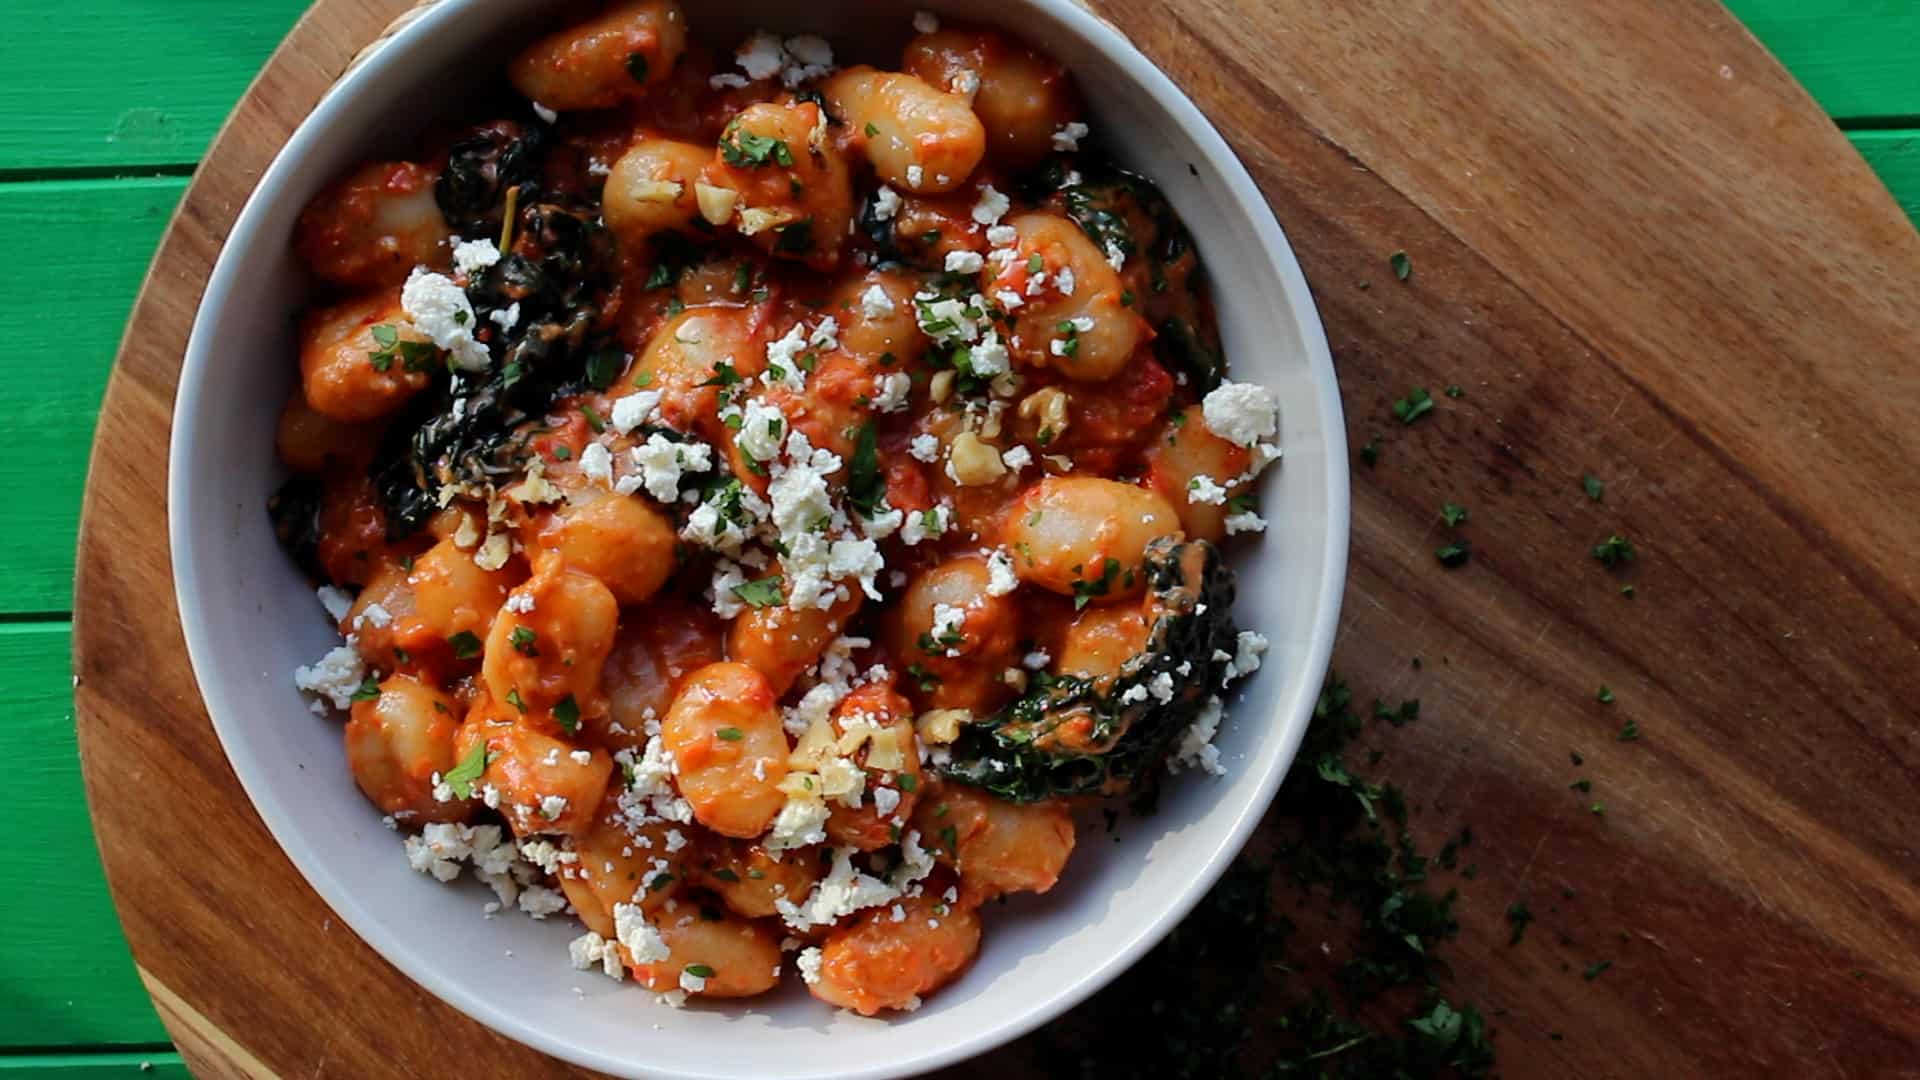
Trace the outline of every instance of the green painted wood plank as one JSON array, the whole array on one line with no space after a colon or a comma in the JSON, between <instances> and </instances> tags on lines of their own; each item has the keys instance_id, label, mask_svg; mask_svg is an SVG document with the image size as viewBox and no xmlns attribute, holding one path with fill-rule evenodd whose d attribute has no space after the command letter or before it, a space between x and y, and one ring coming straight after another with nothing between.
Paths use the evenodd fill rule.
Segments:
<instances>
[{"instance_id":1,"label":"green painted wood plank","mask_svg":"<svg viewBox=\"0 0 1920 1080\"><path fill-rule=\"evenodd\" d=\"M0 624L0 672L6 672L11 788L8 794L19 820L31 822L31 835L10 846L0 906L0 1048L162 1044L168 1039L135 973L107 891L86 812L71 710L70 628L64 623Z\"/></svg>"},{"instance_id":2,"label":"green painted wood plank","mask_svg":"<svg viewBox=\"0 0 1920 1080\"><path fill-rule=\"evenodd\" d=\"M1854 132L1850 136L1855 146L1872 166L1911 218L1920 226L1920 130ZM1920 54L1916 54L1916 64L1920 66Z\"/></svg>"},{"instance_id":3,"label":"green painted wood plank","mask_svg":"<svg viewBox=\"0 0 1920 1080\"><path fill-rule=\"evenodd\" d=\"M194 163L261 65L307 5L305 0L67 0L8 5L8 26L0 54L0 171Z\"/></svg>"},{"instance_id":4,"label":"green painted wood plank","mask_svg":"<svg viewBox=\"0 0 1920 1080\"><path fill-rule=\"evenodd\" d=\"M13 256L0 262L0 296L32 299L33 316L18 307L6 322L12 361L0 383L0 412L14 436L0 441L0 502L14 515L15 535L30 538L9 552L0 575L0 613L65 611L70 607L75 531L93 425L112 360L140 281L185 180L169 178L154 180L53 181L0 185L0 234L11 238Z\"/></svg>"},{"instance_id":5,"label":"green painted wood plank","mask_svg":"<svg viewBox=\"0 0 1920 1080\"><path fill-rule=\"evenodd\" d=\"M1889 117L1920 117L1920 4L1912 0L1727 0L1728 6L1810 91L1829 114L1844 121L1865 121Z\"/></svg>"},{"instance_id":6,"label":"green painted wood plank","mask_svg":"<svg viewBox=\"0 0 1920 1080\"><path fill-rule=\"evenodd\" d=\"M0 1056L0 1078L7 1080L191 1080L191 1075L178 1054L170 1051L130 1052L72 1052L53 1054L23 1054Z\"/></svg>"}]
</instances>

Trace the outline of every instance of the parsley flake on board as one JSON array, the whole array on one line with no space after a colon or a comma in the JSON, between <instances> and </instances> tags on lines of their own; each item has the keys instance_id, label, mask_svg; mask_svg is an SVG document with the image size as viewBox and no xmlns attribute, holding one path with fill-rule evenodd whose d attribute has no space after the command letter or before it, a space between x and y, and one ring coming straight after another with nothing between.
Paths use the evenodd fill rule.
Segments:
<instances>
[{"instance_id":1,"label":"parsley flake on board","mask_svg":"<svg viewBox=\"0 0 1920 1080\"><path fill-rule=\"evenodd\" d=\"M1632 543L1617 532L1592 548L1592 557L1603 565L1611 568L1634 560L1636 553Z\"/></svg>"},{"instance_id":2,"label":"parsley flake on board","mask_svg":"<svg viewBox=\"0 0 1920 1080\"><path fill-rule=\"evenodd\" d=\"M1597 503L1603 501L1605 489L1604 481L1590 474L1585 474L1582 479L1582 489L1590 500Z\"/></svg>"},{"instance_id":3,"label":"parsley flake on board","mask_svg":"<svg viewBox=\"0 0 1920 1080\"><path fill-rule=\"evenodd\" d=\"M1358 451L1360 459L1364 465L1372 469L1377 463L1381 446L1381 437L1376 433Z\"/></svg>"},{"instance_id":4,"label":"parsley flake on board","mask_svg":"<svg viewBox=\"0 0 1920 1080\"><path fill-rule=\"evenodd\" d=\"M1405 282L1411 278L1413 270L1410 256L1403 250L1392 253L1389 258L1389 264L1397 280Z\"/></svg>"},{"instance_id":5,"label":"parsley flake on board","mask_svg":"<svg viewBox=\"0 0 1920 1080\"><path fill-rule=\"evenodd\" d=\"M1395 401L1392 406L1393 415L1404 424L1411 424L1434 409L1434 404L1429 391L1424 387L1415 387L1406 398Z\"/></svg>"},{"instance_id":6,"label":"parsley flake on board","mask_svg":"<svg viewBox=\"0 0 1920 1080\"><path fill-rule=\"evenodd\" d=\"M1638 741L1640 734L1636 721L1628 720L1623 725L1617 737L1617 741L1624 742Z\"/></svg>"},{"instance_id":7,"label":"parsley flake on board","mask_svg":"<svg viewBox=\"0 0 1920 1080\"><path fill-rule=\"evenodd\" d=\"M1602 704L1611 704L1615 699L1614 693L1607 684L1601 684L1596 694L1596 700Z\"/></svg>"},{"instance_id":8,"label":"parsley flake on board","mask_svg":"<svg viewBox=\"0 0 1920 1080\"><path fill-rule=\"evenodd\" d=\"M1459 504L1448 502L1441 507L1441 515L1446 524L1451 527L1455 527L1468 520L1469 512L1467 508Z\"/></svg>"},{"instance_id":9,"label":"parsley flake on board","mask_svg":"<svg viewBox=\"0 0 1920 1080\"><path fill-rule=\"evenodd\" d=\"M1506 911L1506 919L1511 929L1509 945L1516 945L1521 942L1530 923L1534 920L1534 916L1527 904L1518 901L1509 905Z\"/></svg>"},{"instance_id":10,"label":"parsley flake on board","mask_svg":"<svg viewBox=\"0 0 1920 1080\"><path fill-rule=\"evenodd\" d=\"M1435 557L1443 566L1451 569L1465 565L1470 560L1470 547L1468 541L1460 539L1435 549Z\"/></svg>"}]
</instances>

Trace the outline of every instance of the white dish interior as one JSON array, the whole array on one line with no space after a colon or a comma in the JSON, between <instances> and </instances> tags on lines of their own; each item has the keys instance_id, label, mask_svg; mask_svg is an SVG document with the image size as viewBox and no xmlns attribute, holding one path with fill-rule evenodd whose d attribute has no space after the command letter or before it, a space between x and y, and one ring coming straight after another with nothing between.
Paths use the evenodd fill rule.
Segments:
<instances>
[{"instance_id":1,"label":"white dish interior","mask_svg":"<svg viewBox=\"0 0 1920 1080\"><path fill-rule=\"evenodd\" d=\"M170 462L170 537L179 608L199 686L232 765L259 813L301 872L352 929L419 984L487 1025L557 1056L625 1077L878 1077L916 1073L981 1052L1031 1029L1092 993L1158 941L1215 881L1263 814L1302 737L1328 660L1344 579L1349 511L1344 430L1328 348L1305 281L1266 203L1227 145L1177 89L1118 34L1067 0L1022 0L996 5L992 21L1018 32L1071 67L1089 100L1092 124L1124 164L1156 179L1191 229L1211 275L1233 378L1268 385L1281 402L1284 461L1265 475L1260 493L1270 532L1229 545L1240 579L1239 622L1272 640L1264 670L1236 691L1218 741L1229 775L1185 774L1166 786L1155 816L1121 821L1119 843L1089 832L1055 890L990 911L981 955L965 976L912 1014L870 1021L811 1000L794 979L774 997L674 1011L640 989L569 968L565 943L580 931L572 919L480 914L489 892L475 881L446 887L408 869L399 841L350 781L337 722L314 717L293 687L290 673L338 643L307 582L276 545L264 504L283 476L272 449L276 411L296 380L292 323L309 286L288 245L298 211L327 180L369 155L405 156L422 118L461 114L467 90L499 83L511 43L552 16L547 0L446 0L393 39L337 86L293 137L243 210L211 279L191 337L176 404ZM743 1L688 7L697 36L728 43L756 27L828 36L840 58L897 58L914 9L877 0Z\"/></svg>"}]
</instances>

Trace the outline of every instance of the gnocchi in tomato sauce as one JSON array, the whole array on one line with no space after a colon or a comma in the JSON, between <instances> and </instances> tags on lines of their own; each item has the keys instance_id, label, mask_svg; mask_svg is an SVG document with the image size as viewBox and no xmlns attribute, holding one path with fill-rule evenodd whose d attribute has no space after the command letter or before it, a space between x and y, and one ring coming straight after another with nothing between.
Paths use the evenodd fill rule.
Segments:
<instances>
[{"instance_id":1,"label":"gnocchi in tomato sauce","mask_svg":"<svg viewBox=\"0 0 1920 1080\"><path fill-rule=\"evenodd\" d=\"M670 1001L761 995L792 973L821 1001L870 1015L911 1009L963 973L1005 912L988 900L1054 888L1074 851L1077 805L1148 790L1180 770L1225 771L1213 743L1227 685L1257 669L1266 639L1233 624L1234 581L1218 545L1264 528L1252 486L1279 453L1279 409L1266 389L1229 379L1195 242L1154 183L1103 158L1082 96L1061 64L1004 31L918 17L902 54L843 64L825 40L765 33L713 47L674 0L617 1L500 59L518 104L429 134L412 160L361 162L306 206L291 242L316 281L275 443L290 476L268 507L283 546L312 578L344 642L294 677L319 714L347 714L343 737L350 778L402 836L411 866L444 882L470 871L494 891L486 909L581 920L569 959Z\"/></svg>"}]
</instances>

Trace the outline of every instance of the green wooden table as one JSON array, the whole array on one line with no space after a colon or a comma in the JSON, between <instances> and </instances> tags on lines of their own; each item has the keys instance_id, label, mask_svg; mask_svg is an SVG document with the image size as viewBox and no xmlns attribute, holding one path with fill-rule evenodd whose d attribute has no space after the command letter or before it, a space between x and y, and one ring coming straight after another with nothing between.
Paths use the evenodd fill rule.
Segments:
<instances>
[{"instance_id":1,"label":"green wooden table","mask_svg":"<svg viewBox=\"0 0 1920 1080\"><path fill-rule=\"evenodd\" d=\"M29 0L14 7L13 28L0 47L0 231L15 247L0 267L8 356L0 397L9 437L0 441L0 503L13 509L13 541L0 564L0 671L5 673L21 790L13 797L31 831L10 851L0 897L0 1078L186 1075L134 973L108 897L87 823L73 735L69 655L72 562L78 509L98 403L127 312L161 231L208 140L259 66L305 5L303 0ZM1809 88L1916 220L1920 220L1920 0L1730 0L1734 10Z\"/></svg>"}]
</instances>

